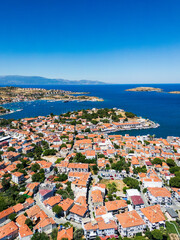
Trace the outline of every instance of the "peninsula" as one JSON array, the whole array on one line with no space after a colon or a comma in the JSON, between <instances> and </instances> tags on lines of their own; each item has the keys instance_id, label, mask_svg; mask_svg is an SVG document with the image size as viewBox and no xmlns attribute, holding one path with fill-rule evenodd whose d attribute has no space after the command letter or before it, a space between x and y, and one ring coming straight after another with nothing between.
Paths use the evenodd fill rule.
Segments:
<instances>
[{"instance_id":1,"label":"peninsula","mask_svg":"<svg viewBox=\"0 0 180 240\"><path fill-rule=\"evenodd\" d=\"M0 104L2 104L14 102L19 102L26 101L39 100L60 101L65 101L63 102L72 101L103 101L103 99L93 96L88 96L83 94L87 94L89 93L81 92L75 92L62 90L56 89L52 89L48 90L43 88L25 88L15 87L9 86L11 87L0 87Z\"/></svg>"},{"instance_id":2,"label":"peninsula","mask_svg":"<svg viewBox=\"0 0 180 240\"><path fill-rule=\"evenodd\" d=\"M152 91L158 92L160 92L164 91L160 88L148 87L135 87L137 88L127 89L125 91L142 92L154 92Z\"/></svg>"}]
</instances>

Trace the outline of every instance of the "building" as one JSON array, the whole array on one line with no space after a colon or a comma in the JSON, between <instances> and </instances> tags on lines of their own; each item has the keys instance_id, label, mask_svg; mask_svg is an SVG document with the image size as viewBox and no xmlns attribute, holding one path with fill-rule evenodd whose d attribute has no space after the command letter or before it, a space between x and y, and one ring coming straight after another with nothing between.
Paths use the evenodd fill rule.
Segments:
<instances>
[{"instance_id":1,"label":"building","mask_svg":"<svg viewBox=\"0 0 180 240\"><path fill-rule=\"evenodd\" d=\"M144 208L140 209L141 212L141 216L146 223L148 227L150 230L151 231L156 230L154 229L159 229L161 227L165 228L165 217L162 211L161 210L160 205L153 205L155 206L151 206Z\"/></svg>"},{"instance_id":2,"label":"building","mask_svg":"<svg viewBox=\"0 0 180 240\"><path fill-rule=\"evenodd\" d=\"M117 221L118 219L118 229L121 236L126 237L131 237L135 235L140 232L143 232L146 227L146 224L139 214L134 210L132 211L131 211L123 213L116 215Z\"/></svg>"},{"instance_id":3,"label":"building","mask_svg":"<svg viewBox=\"0 0 180 240\"><path fill-rule=\"evenodd\" d=\"M10 222L5 225L1 227L0 228L0 240L2 240L9 239L7 240L15 239L18 235L18 226L12 221Z\"/></svg>"},{"instance_id":4,"label":"building","mask_svg":"<svg viewBox=\"0 0 180 240\"><path fill-rule=\"evenodd\" d=\"M81 223L83 218L85 218L88 210L87 207L86 207L79 205L75 204L70 210L70 213L67 218L69 220L74 221L78 223Z\"/></svg>"},{"instance_id":5,"label":"building","mask_svg":"<svg viewBox=\"0 0 180 240\"><path fill-rule=\"evenodd\" d=\"M118 237L117 233L118 227L111 213L108 214L102 215L101 217L97 218L94 219L87 223L82 223L82 227L84 231L84 234L87 240L95 239L97 235L103 239L106 239L114 237L116 238Z\"/></svg>"},{"instance_id":6,"label":"building","mask_svg":"<svg viewBox=\"0 0 180 240\"><path fill-rule=\"evenodd\" d=\"M146 192L148 199L148 201L152 204L169 205L173 204L172 203L171 193L165 188L160 188L154 187L152 188L148 188L147 193Z\"/></svg>"},{"instance_id":7,"label":"building","mask_svg":"<svg viewBox=\"0 0 180 240\"><path fill-rule=\"evenodd\" d=\"M29 227L25 224L23 225L19 228L19 239L22 240L30 240L32 238L33 234L33 233Z\"/></svg>"},{"instance_id":8,"label":"building","mask_svg":"<svg viewBox=\"0 0 180 240\"><path fill-rule=\"evenodd\" d=\"M128 206L126 201L124 200L114 200L116 201L111 201L105 202L105 206L108 213L117 214L125 212L127 209L128 211Z\"/></svg>"},{"instance_id":9,"label":"building","mask_svg":"<svg viewBox=\"0 0 180 240\"><path fill-rule=\"evenodd\" d=\"M14 207L9 207L9 208L4 210L1 212L0 213L0 224L7 220L11 214L15 212L13 208Z\"/></svg>"},{"instance_id":10,"label":"building","mask_svg":"<svg viewBox=\"0 0 180 240\"><path fill-rule=\"evenodd\" d=\"M12 181L17 184L19 184L23 182L24 181L24 177L23 173L18 172L14 172L13 174L12 172Z\"/></svg>"},{"instance_id":11,"label":"building","mask_svg":"<svg viewBox=\"0 0 180 240\"><path fill-rule=\"evenodd\" d=\"M73 240L73 227L72 227L68 229L62 229L60 228L58 229L57 240L67 239L68 240Z\"/></svg>"}]
</instances>

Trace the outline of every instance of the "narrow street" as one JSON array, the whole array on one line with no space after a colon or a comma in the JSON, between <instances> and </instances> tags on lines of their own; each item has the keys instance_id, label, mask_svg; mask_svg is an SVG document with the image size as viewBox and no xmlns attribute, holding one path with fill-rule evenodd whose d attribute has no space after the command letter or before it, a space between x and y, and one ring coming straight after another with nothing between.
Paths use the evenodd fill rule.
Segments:
<instances>
[{"instance_id":1,"label":"narrow street","mask_svg":"<svg viewBox=\"0 0 180 240\"><path fill-rule=\"evenodd\" d=\"M48 217L52 217L57 224L63 224L69 222L75 227L78 228L82 228L82 225L77 223L66 220L64 217L59 218L55 217L55 216L52 211L51 211L45 207L41 201L39 199L38 194L34 197L34 201L35 200L37 205L46 213Z\"/></svg>"}]
</instances>

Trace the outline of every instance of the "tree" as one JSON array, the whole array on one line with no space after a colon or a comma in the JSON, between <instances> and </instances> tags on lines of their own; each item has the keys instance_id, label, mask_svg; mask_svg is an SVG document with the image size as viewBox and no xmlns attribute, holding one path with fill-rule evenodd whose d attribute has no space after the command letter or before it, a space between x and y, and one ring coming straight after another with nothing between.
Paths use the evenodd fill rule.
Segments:
<instances>
[{"instance_id":1,"label":"tree","mask_svg":"<svg viewBox=\"0 0 180 240\"><path fill-rule=\"evenodd\" d=\"M56 214L58 217L62 214L63 210L61 206L55 205L52 209L55 214L56 212Z\"/></svg>"},{"instance_id":2,"label":"tree","mask_svg":"<svg viewBox=\"0 0 180 240\"><path fill-rule=\"evenodd\" d=\"M56 228L55 227L52 231L51 236L52 240L57 240L58 229Z\"/></svg>"},{"instance_id":3,"label":"tree","mask_svg":"<svg viewBox=\"0 0 180 240\"><path fill-rule=\"evenodd\" d=\"M83 229L77 229L74 231L73 238L75 240L80 240L82 237L84 233Z\"/></svg>"},{"instance_id":4,"label":"tree","mask_svg":"<svg viewBox=\"0 0 180 240\"><path fill-rule=\"evenodd\" d=\"M9 152L11 151L14 152L16 151L16 149L12 147L10 147L6 150Z\"/></svg>"},{"instance_id":5,"label":"tree","mask_svg":"<svg viewBox=\"0 0 180 240\"><path fill-rule=\"evenodd\" d=\"M58 150L52 149L46 149L43 153L44 156L55 155L57 151Z\"/></svg>"},{"instance_id":6,"label":"tree","mask_svg":"<svg viewBox=\"0 0 180 240\"><path fill-rule=\"evenodd\" d=\"M180 177L174 177L172 178L171 178L169 182L171 187L173 187L180 188Z\"/></svg>"},{"instance_id":7,"label":"tree","mask_svg":"<svg viewBox=\"0 0 180 240\"><path fill-rule=\"evenodd\" d=\"M152 163L155 164L160 164L162 167L162 160L158 158L154 158L156 159L152 160Z\"/></svg>"},{"instance_id":8,"label":"tree","mask_svg":"<svg viewBox=\"0 0 180 240\"><path fill-rule=\"evenodd\" d=\"M40 183L44 182L45 178L45 174L43 173L38 172L38 173L33 174L32 177L32 181L35 182L42 182Z\"/></svg>"},{"instance_id":9,"label":"tree","mask_svg":"<svg viewBox=\"0 0 180 240\"><path fill-rule=\"evenodd\" d=\"M139 190L140 189L138 180L135 179L130 177L125 177L127 178L123 179L123 182L128 186L131 188L134 188Z\"/></svg>"},{"instance_id":10,"label":"tree","mask_svg":"<svg viewBox=\"0 0 180 240\"><path fill-rule=\"evenodd\" d=\"M133 118L137 116L133 113L131 112L125 112L126 117L129 118Z\"/></svg>"},{"instance_id":11,"label":"tree","mask_svg":"<svg viewBox=\"0 0 180 240\"><path fill-rule=\"evenodd\" d=\"M34 163L33 165L32 163L31 169L33 172L37 172L40 168L40 165L38 163Z\"/></svg>"},{"instance_id":12,"label":"tree","mask_svg":"<svg viewBox=\"0 0 180 240\"><path fill-rule=\"evenodd\" d=\"M166 162L169 167L175 167L176 165L175 161L172 159L167 159Z\"/></svg>"},{"instance_id":13,"label":"tree","mask_svg":"<svg viewBox=\"0 0 180 240\"><path fill-rule=\"evenodd\" d=\"M32 230L33 230L33 223L28 217L25 222L26 225Z\"/></svg>"},{"instance_id":14,"label":"tree","mask_svg":"<svg viewBox=\"0 0 180 240\"><path fill-rule=\"evenodd\" d=\"M3 189L5 190L9 189L10 186L10 182L9 178L8 181L6 177L3 177L2 182Z\"/></svg>"},{"instance_id":15,"label":"tree","mask_svg":"<svg viewBox=\"0 0 180 240\"><path fill-rule=\"evenodd\" d=\"M15 213L13 213L9 215L9 219L12 221L14 221L16 218L17 214Z\"/></svg>"},{"instance_id":16,"label":"tree","mask_svg":"<svg viewBox=\"0 0 180 240\"><path fill-rule=\"evenodd\" d=\"M96 236L95 240L100 240L102 239L98 236Z\"/></svg>"},{"instance_id":17,"label":"tree","mask_svg":"<svg viewBox=\"0 0 180 240\"><path fill-rule=\"evenodd\" d=\"M157 229L156 229L151 232L153 239L158 240L163 240L163 235L161 231Z\"/></svg>"},{"instance_id":18,"label":"tree","mask_svg":"<svg viewBox=\"0 0 180 240\"><path fill-rule=\"evenodd\" d=\"M32 240L49 240L50 239L48 235L44 232L41 233L37 232L35 233L34 233L31 239Z\"/></svg>"}]
</instances>

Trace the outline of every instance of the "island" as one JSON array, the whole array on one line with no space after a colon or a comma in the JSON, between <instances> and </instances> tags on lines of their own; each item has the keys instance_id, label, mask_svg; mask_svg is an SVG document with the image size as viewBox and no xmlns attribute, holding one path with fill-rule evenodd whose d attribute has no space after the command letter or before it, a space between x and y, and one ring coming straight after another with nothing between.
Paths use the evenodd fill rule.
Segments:
<instances>
[{"instance_id":1,"label":"island","mask_svg":"<svg viewBox=\"0 0 180 240\"><path fill-rule=\"evenodd\" d=\"M172 91L168 92L171 94L180 94L180 91Z\"/></svg>"},{"instance_id":2,"label":"island","mask_svg":"<svg viewBox=\"0 0 180 240\"><path fill-rule=\"evenodd\" d=\"M57 89L52 89L48 90L43 88L27 88L15 87L9 86L11 87L0 87L0 104L4 104L14 102L30 101L37 100L59 101L65 101L63 102L74 101L79 101L77 102L86 101L103 101L103 99L98 97L92 96L87 96L88 93L84 92L76 92L68 91Z\"/></svg>"},{"instance_id":3,"label":"island","mask_svg":"<svg viewBox=\"0 0 180 240\"><path fill-rule=\"evenodd\" d=\"M164 91L160 88L148 87L135 87L137 88L127 89L125 91L142 92L160 92Z\"/></svg>"}]
</instances>

